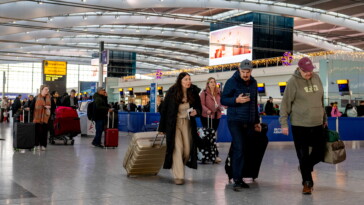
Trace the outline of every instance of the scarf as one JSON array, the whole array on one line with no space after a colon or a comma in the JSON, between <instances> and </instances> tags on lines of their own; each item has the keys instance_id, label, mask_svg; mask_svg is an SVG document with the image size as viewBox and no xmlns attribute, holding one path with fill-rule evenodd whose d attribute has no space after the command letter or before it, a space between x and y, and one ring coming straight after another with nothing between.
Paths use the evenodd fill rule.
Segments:
<instances>
[{"instance_id":1,"label":"scarf","mask_svg":"<svg viewBox=\"0 0 364 205\"><path fill-rule=\"evenodd\" d=\"M47 94L44 98L40 93L37 97L35 104L33 116L33 122L43 124L43 123L47 124L50 116L50 111L46 111L48 110L44 107L47 106L51 106L51 100L49 95Z\"/></svg>"}]
</instances>

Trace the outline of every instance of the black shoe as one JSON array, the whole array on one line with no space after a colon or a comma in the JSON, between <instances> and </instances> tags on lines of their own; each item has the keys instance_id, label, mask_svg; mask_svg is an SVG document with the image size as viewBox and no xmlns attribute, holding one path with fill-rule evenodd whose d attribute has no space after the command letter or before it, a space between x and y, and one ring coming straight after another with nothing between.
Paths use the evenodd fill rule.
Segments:
<instances>
[{"instance_id":1,"label":"black shoe","mask_svg":"<svg viewBox=\"0 0 364 205\"><path fill-rule=\"evenodd\" d=\"M101 148L103 148L105 147L101 144L92 143L93 146Z\"/></svg>"},{"instance_id":2,"label":"black shoe","mask_svg":"<svg viewBox=\"0 0 364 205\"><path fill-rule=\"evenodd\" d=\"M244 188L250 188L249 185L242 181L238 182L235 182L235 184L233 186L234 191L239 191Z\"/></svg>"}]
</instances>

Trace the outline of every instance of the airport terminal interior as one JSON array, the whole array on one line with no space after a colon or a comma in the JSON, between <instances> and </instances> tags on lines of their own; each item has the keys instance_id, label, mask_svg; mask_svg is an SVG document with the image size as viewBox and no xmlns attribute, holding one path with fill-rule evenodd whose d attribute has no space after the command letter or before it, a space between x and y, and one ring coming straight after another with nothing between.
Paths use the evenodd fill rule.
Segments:
<instances>
[{"instance_id":1,"label":"airport terminal interior","mask_svg":"<svg viewBox=\"0 0 364 205\"><path fill-rule=\"evenodd\" d=\"M268 205L311 205L362 204L364 200L364 133L362 129L364 122L364 0L0 0L0 7L0 170L0 204L24 205L73 204L87 205L136 204L181 204L202 205L206 204L229 205L241 204ZM160 122L160 106L181 72L189 73L193 84L204 90L210 77L215 79L217 89L224 90L227 80L231 78L245 59L249 59L252 75L257 81L257 102L260 121L268 126L266 137L269 141L263 157L257 177L243 179L251 188L236 190L233 180L229 180L225 170L232 140L228 125L227 106L222 108L219 126L214 133L220 160L201 160L204 154L199 147L198 169L185 168L185 176L183 185L178 185L171 170L165 169L160 165L154 174L140 174L150 166L151 159L159 150L144 155L134 176L125 164L126 155L134 159L128 150L130 144L136 143L136 134L147 132L154 137ZM323 105L327 114L328 129L337 132L345 146L346 158L337 163L319 162L311 172L314 183L312 193L303 195L301 173L291 130L285 135L279 121L281 104L287 83L297 69L300 59L309 59L315 69L310 71L321 78L323 93ZM21 147L22 143L29 143L29 136L35 136L39 130L30 135L20 127L37 126L26 122L29 96L38 96L42 84L48 84L50 92L58 91L61 106L67 98L71 112L78 116L69 117L76 123L70 123L79 130L66 132L54 138L47 138L47 147ZM107 126L116 131L116 144L101 148L94 145L95 124L88 115L91 111L88 107L94 100L93 95L106 90L108 102L115 116L108 116ZM61 117L55 115L49 127L61 131ZM275 108L271 114L266 111L266 106L271 99ZM201 118L196 118L197 128L202 129ZM16 109L14 105L17 98L23 103ZM106 137L103 133L102 144ZM204 137L199 130L199 137Z\"/></svg>"}]
</instances>

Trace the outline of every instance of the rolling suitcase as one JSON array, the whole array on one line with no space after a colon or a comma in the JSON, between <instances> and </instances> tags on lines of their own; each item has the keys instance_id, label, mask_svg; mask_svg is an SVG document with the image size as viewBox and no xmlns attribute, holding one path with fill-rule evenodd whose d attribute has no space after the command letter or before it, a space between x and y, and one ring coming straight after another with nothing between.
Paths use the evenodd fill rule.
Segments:
<instances>
[{"instance_id":1,"label":"rolling suitcase","mask_svg":"<svg viewBox=\"0 0 364 205\"><path fill-rule=\"evenodd\" d=\"M166 150L165 135L162 136L158 135L158 132L142 132L134 134L124 158L123 165L127 172L127 176L144 175L157 175L161 168L164 162Z\"/></svg>"},{"instance_id":2,"label":"rolling suitcase","mask_svg":"<svg viewBox=\"0 0 364 205\"><path fill-rule=\"evenodd\" d=\"M262 160L263 160L264 154L268 144L268 139L266 133L267 135L268 128L267 124L263 123L260 124L262 128L261 132L254 132L254 134L252 138L247 139L247 144L245 152L245 160L243 172L243 178L251 178L255 179L258 178L259 173ZM231 146L225 164L225 170L228 177L230 181L232 178L231 157Z\"/></svg>"},{"instance_id":3,"label":"rolling suitcase","mask_svg":"<svg viewBox=\"0 0 364 205\"><path fill-rule=\"evenodd\" d=\"M117 128L110 128L110 124L109 123L110 117L108 113L108 118L107 127L105 131L104 146L107 147L114 147L112 148L118 147L118 136L119 132ZM114 120L112 120L112 124L111 127L114 127ZM112 111L113 115L112 119L114 119L114 117L115 113L113 112Z\"/></svg>"},{"instance_id":4,"label":"rolling suitcase","mask_svg":"<svg viewBox=\"0 0 364 205\"><path fill-rule=\"evenodd\" d=\"M20 149L33 149L35 145L35 124L31 122L27 123L24 122L24 118L20 121L15 119L19 119L15 114L14 118L13 135L13 147L15 150ZM23 111L23 117L24 115L24 109ZM28 116L30 117L30 113Z\"/></svg>"},{"instance_id":5,"label":"rolling suitcase","mask_svg":"<svg viewBox=\"0 0 364 205\"><path fill-rule=\"evenodd\" d=\"M207 128L203 128L199 129L198 133L201 139L201 144L199 147L199 152L200 160L204 163L211 161L213 163L215 163L216 158L219 155L218 150L216 144L216 133L214 129L212 127L212 119L209 114L207 117Z\"/></svg>"}]
</instances>

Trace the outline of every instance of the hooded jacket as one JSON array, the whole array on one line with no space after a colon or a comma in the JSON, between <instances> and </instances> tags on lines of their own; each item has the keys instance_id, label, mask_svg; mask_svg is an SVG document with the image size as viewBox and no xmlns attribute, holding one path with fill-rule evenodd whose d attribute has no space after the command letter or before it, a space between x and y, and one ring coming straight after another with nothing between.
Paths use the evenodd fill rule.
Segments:
<instances>
[{"instance_id":1,"label":"hooded jacket","mask_svg":"<svg viewBox=\"0 0 364 205\"><path fill-rule=\"evenodd\" d=\"M230 79L228 79L225 85L223 92L221 96L221 104L227 106L228 106L227 113L227 119L230 121L240 121L246 123L253 124L257 124L260 122L258 113L257 96L258 92L257 91L257 82L251 75L248 85L240 76L239 70L237 70ZM236 103L236 98L243 93L250 93L250 101L246 103Z\"/></svg>"},{"instance_id":2,"label":"hooded jacket","mask_svg":"<svg viewBox=\"0 0 364 205\"><path fill-rule=\"evenodd\" d=\"M292 125L296 126L309 127L313 127L317 126L322 125L327 121L327 117L325 112L323 100L324 94L322 83L319 77L316 73L313 73L311 79L307 80L302 77L298 69L294 73L292 77L288 81L287 86L285 90L281 104L280 116L279 120L282 128L287 128L288 126L287 119L290 115L290 120Z\"/></svg>"}]
</instances>

